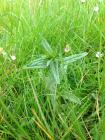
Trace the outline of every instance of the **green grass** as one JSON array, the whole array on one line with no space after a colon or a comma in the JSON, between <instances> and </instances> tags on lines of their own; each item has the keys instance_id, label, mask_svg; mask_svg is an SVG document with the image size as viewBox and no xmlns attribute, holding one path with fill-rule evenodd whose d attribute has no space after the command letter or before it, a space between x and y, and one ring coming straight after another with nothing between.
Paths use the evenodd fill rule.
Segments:
<instances>
[{"instance_id":1,"label":"green grass","mask_svg":"<svg viewBox=\"0 0 105 140\"><path fill-rule=\"evenodd\" d=\"M105 73L105 60L104 56L105 52L105 3L98 0L89 0L85 3L83 3L79 0L0 0L0 48L3 48L7 55L7 56L0 55L0 139L3 140L89 140L105 140ZM46 39L51 46L54 53L54 58L57 54L62 62L62 58L79 53L88 52L87 56L79 60L68 65L66 71L62 70L60 74L60 84L56 84L50 73L49 69L24 69L25 66L42 55L48 56L48 54L43 47L42 43L42 37ZM65 46L69 44L70 48L70 52L66 53L64 51ZM96 53L101 51L104 55L100 58L96 58ZM93 11L94 7L98 5L100 10L97 13ZM10 55L16 55L16 60L14 61L10 60Z\"/></svg>"}]
</instances>

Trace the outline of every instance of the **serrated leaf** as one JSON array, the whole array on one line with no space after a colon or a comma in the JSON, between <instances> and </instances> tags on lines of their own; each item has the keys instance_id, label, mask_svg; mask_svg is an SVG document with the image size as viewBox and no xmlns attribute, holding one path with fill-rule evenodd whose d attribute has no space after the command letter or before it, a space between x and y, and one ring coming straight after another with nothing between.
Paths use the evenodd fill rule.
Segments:
<instances>
[{"instance_id":1,"label":"serrated leaf","mask_svg":"<svg viewBox=\"0 0 105 140\"><path fill-rule=\"evenodd\" d=\"M41 43L44 48L49 55L52 55L53 53L53 51L47 40L43 38L42 42Z\"/></svg>"},{"instance_id":2,"label":"serrated leaf","mask_svg":"<svg viewBox=\"0 0 105 140\"><path fill-rule=\"evenodd\" d=\"M68 100L72 102L77 104L81 104L81 102L79 98L73 94L71 93L67 94L62 95L62 97L66 100Z\"/></svg>"},{"instance_id":3,"label":"serrated leaf","mask_svg":"<svg viewBox=\"0 0 105 140\"><path fill-rule=\"evenodd\" d=\"M85 52L83 53L77 54L69 56L64 58L64 64L66 64L66 65L70 63L74 62L84 57L89 53Z\"/></svg>"},{"instance_id":4,"label":"serrated leaf","mask_svg":"<svg viewBox=\"0 0 105 140\"><path fill-rule=\"evenodd\" d=\"M52 62L50 65L50 69L54 79L56 83L56 84L60 84L59 71L59 66L58 61L54 61L56 62Z\"/></svg>"}]
</instances>

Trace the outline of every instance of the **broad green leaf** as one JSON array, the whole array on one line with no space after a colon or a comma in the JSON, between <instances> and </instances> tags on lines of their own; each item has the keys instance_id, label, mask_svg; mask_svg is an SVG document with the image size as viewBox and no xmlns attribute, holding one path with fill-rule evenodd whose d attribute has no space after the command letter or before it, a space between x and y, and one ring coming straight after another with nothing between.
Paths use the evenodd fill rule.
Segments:
<instances>
[{"instance_id":1,"label":"broad green leaf","mask_svg":"<svg viewBox=\"0 0 105 140\"><path fill-rule=\"evenodd\" d=\"M73 94L71 93L67 94L69 93L62 95L62 97L66 100L68 100L72 102L77 104L81 104L81 103L80 99L76 96Z\"/></svg>"},{"instance_id":2,"label":"broad green leaf","mask_svg":"<svg viewBox=\"0 0 105 140\"><path fill-rule=\"evenodd\" d=\"M89 53L85 52L83 53L77 54L69 56L64 58L64 64L66 64L66 65L70 63L74 62L84 57Z\"/></svg>"},{"instance_id":3,"label":"broad green leaf","mask_svg":"<svg viewBox=\"0 0 105 140\"><path fill-rule=\"evenodd\" d=\"M53 53L53 51L47 40L43 38L42 42L41 43L44 48L49 55L52 55Z\"/></svg>"},{"instance_id":4,"label":"broad green leaf","mask_svg":"<svg viewBox=\"0 0 105 140\"><path fill-rule=\"evenodd\" d=\"M54 61L56 62L52 62L50 65L51 74L52 74L54 79L56 83L56 84L60 84L59 72L59 68L58 64L59 66L58 61Z\"/></svg>"},{"instance_id":5,"label":"broad green leaf","mask_svg":"<svg viewBox=\"0 0 105 140\"><path fill-rule=\"evenodd\" d=\"M48 65L49 60L48 59L44 57L41 57L33 61L24 67L26 69L33 69L42 68L46 68Z\"/></svg>"}]
</instances>

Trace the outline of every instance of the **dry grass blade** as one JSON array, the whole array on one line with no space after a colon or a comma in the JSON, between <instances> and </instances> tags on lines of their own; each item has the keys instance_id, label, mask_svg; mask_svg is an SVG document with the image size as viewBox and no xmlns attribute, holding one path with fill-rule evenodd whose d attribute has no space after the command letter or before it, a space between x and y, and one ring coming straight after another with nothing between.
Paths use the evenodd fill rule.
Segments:
<instances>
[{"instance_id":1,"label":"dry grass blade","mask_svg":"<svg viewBox=\"0 0 105 140\"><path fill-rule=\"evenodd\" d=\"M50 140L54 140L54 138L48 133L46 129L43 125L36 113L34 109L32 109L32 111L34 115L37 119L38 120L34 120L38 127L46 134L49 139Z\"/></svg>"}]
</instances>

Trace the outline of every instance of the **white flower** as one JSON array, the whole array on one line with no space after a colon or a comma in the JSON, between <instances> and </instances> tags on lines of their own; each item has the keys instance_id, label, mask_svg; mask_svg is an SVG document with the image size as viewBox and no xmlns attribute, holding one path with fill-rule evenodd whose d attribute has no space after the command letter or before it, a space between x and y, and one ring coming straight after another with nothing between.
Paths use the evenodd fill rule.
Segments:
<instances>
[{"instance_id":1,"label":"white flower","mask_svg":"<svg viewBox=\"0 0 105 140\"><path fill-rule=\"evenodd\" d=\"M104 55L100 52L96 52L96 57L98 58L100 58Z\"/></svg>"},{"instance_id":2,"label":"white flower","mask_svg":"<svg viewBox=\"0 0 105 140\"><path fill-rule=\"evenodd\" d=\"M87 1L85 0L81 0L81 3L85 3Z\"/></svg>"},{"instance_id":3,"label":"white flower","mask_svg":"<svg viewBox=\"0 0 105 140\"><path fill-rule=\"evenodd\" d=\"M99 7L97 6L96 5L93 9L94 12L98 13L99 11Z\"/></svg>"},{"instance_id":4,"label":"white flower","mask_svg":"<svg viewBox=\"0 0 105 140\"><path fill-rule=\"evenodd\" d=\"M69 44L67 44L64 49L64 52L67 53L71 50L69 46Z\"/></svg>"},{"instance_id":5,"label":"white flower","mask_svg":"<svg viewBox=\"0 0 105 140\"><path fill-rule=\"evenodd\" d=\"M10 56L13 61L16 60L16 56L14 55L12 55Z\"/></svg>"}]
</instances>

